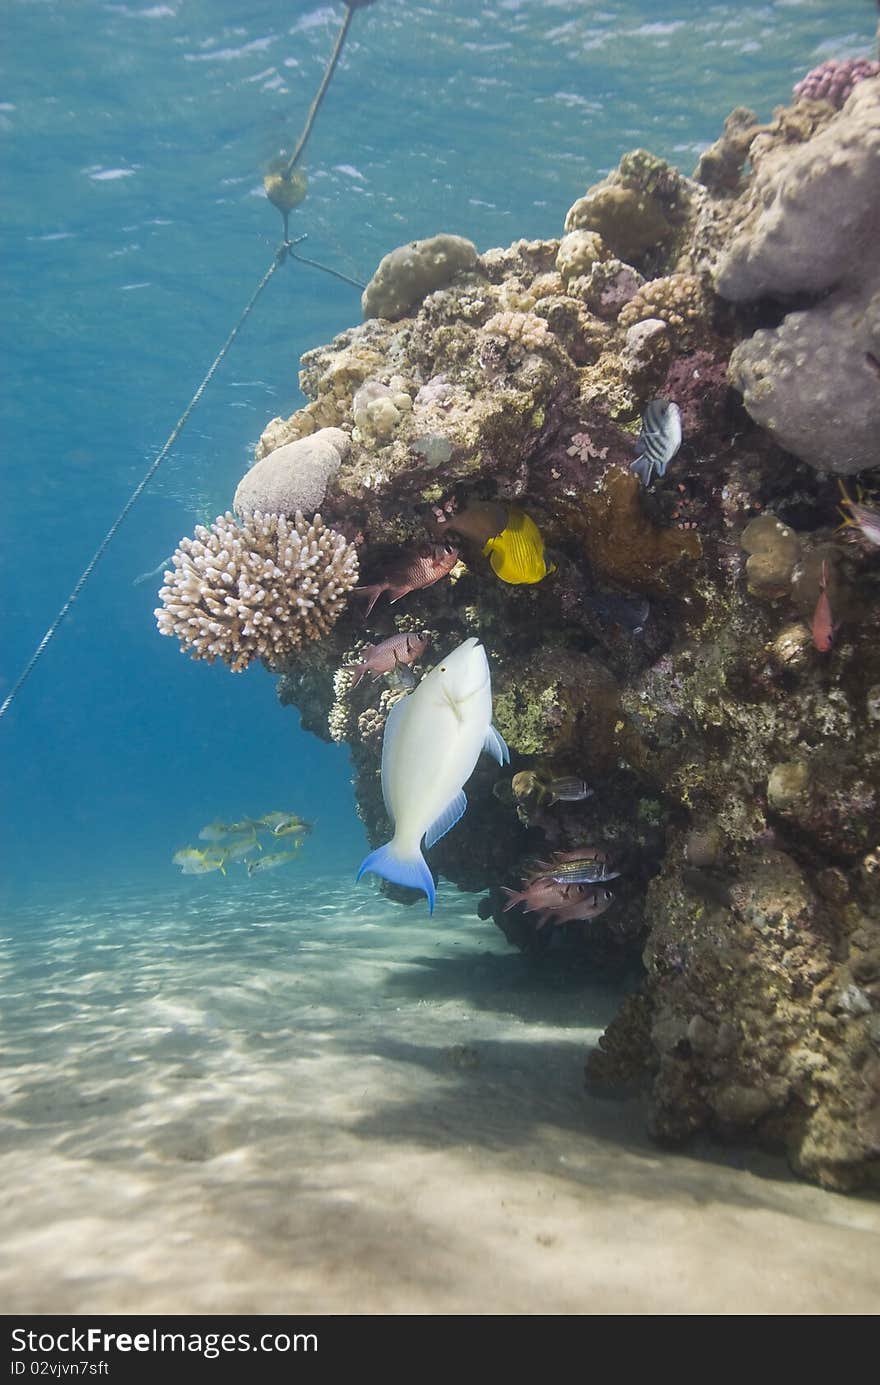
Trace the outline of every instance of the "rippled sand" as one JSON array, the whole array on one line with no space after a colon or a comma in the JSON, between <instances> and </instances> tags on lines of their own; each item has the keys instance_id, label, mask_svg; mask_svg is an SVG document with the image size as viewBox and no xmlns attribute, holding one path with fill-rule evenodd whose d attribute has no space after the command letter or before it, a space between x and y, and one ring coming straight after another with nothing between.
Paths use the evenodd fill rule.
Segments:
<instances>
[{"instance_id":1,"label":"rippled sand","mask_svg":"<svg viewBox=\"0 0 880 1385\"><path fill-rule=\"evenodd\" d=\"M790 1179L782 1163L753 1160L743 1169L721 1150L690 1156L661 1153L644 1138L637 1104L593 1101L582 1090L583 1057L614 1010L615 997L574 984L552 965L535 970L473 915L473 901L445 888L436 918L390 905L364 887L280 879L259 893L195 886L153 899L128 895L7 918L0 948L0 1245L0 1300L10 1312L635 1313L874 1313L880 1303L880 1202L835 1196Z\"/></svg>"}]
</instances>

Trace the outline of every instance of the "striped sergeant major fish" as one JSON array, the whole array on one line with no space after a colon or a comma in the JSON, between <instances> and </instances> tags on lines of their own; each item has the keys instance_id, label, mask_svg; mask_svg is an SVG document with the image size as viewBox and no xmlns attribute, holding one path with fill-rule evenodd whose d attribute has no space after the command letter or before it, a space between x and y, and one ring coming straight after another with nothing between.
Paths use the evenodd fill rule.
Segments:
<instances>
[{"instance_id":1,"label":"striped sergeant major fish","mask_svg":"<svg viewBox=\"0 0 880 1385\"><path fill-rule=\"evenodd\" d=\"M648 404L643 415L641 429L638 439L639 455L630 466L645 487L650 485L655 474L660 477L664 475L669 463L679 449L682 441L681 414L677 404L661 399L655 399Z\"/></svg>"}]
</instances>

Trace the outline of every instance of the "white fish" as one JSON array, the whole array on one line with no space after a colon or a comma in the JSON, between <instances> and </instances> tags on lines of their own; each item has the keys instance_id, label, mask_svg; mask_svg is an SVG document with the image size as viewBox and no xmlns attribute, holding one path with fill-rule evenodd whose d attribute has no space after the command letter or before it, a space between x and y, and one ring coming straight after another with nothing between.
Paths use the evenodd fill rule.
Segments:
<instances>
[{"instance_id":1,"label":"white fish","mask_svg":"<svg viewBox=\"0 0 880 1385\"><path fill-rule=\"evenodd\" d=\"M433 878L421 851L422 837L429 848L452 828L466 810L467 802L463 789L483 749L502 764L509 760L508 748L491 723L492 705L490 672L484 648L475 638L468 638L422 678L416 690L395 704L386 721L383 743L381 777L385 804L395 828L392 840L368 855L359 868L357 879L369 871L396 883L425 891L432 914L436 895Z\"/></svg>"}]
</instances>

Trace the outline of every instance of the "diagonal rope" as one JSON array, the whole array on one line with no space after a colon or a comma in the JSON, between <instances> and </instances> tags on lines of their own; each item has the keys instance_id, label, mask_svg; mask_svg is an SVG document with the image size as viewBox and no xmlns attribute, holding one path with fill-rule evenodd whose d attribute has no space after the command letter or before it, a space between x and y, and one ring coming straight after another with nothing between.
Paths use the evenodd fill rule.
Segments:
<instances>
[{"instance_id":1,"label":"diagonal rope","mask_svg":"<svg viewBox=\"0 0 880 1385\"><path fill-rule=\"evenodd\" d=\"M292 247L306 238L301 236L291 242L287 233L287 213L283 213L284 223L284 238L273 259L189 403L173 428L167 440L117 516L0 707L0 720L5 715L78 598L119 529L170 451L262 293L277 270L290 257L361 289L366 287L357 281L317 261L294 254ZM374 0L346 0L346 13L317 93L308 111L304 128L293 154L285 168L285 176L290 176L303 153L319 110L339 60L355 9L367 7Z\"/></svg>"},{"instance_id":2,"label":"diagonal rope","mask_svg":"<svg viewBox=\"0 0 880 1385\"><path fill-rule=\"evenodd\" d=\"M364 283L351 277L316 260L297 254L290 250L290 258L298 262L320 270L325 273L361 290L367 288ZM306 237L300 237L300 241Z\"/></svg>"},{"instance_id":3,"label":"diagonal rope","mask_svg":"<svg viewBox=\"0 0 880 1385\"><path fill-rule=\"evenodd\" d=\"M183 413L178 420L160 451L128 499L79 578L67 599L48 628L13 687L0 707L0 719L5 714L72 607L127 516L148 485L180 434L263 291L288 254L288 247L285 243L279 249L271 265L261 280Z\"/></svg>"},{"instance_id":4,"label":"diagonal rope","mask_svg":"<svg viewBox=\"0 0 880 1385\"><path fill-rule=\"evenodd\" d=\"M346 11L332 52L319 87L307 114L306 121L301 135L293 153L284 168L284 177L289 179L301 158L319 110L341 55L353 16L354 6L346 2Z\"/></svg>"}]
</instances>

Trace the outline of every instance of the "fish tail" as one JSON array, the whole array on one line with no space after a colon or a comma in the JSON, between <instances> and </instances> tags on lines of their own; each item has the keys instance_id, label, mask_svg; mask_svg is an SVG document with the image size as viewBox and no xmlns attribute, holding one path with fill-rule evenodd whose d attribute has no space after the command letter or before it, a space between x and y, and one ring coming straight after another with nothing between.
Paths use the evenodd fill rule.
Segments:
<instances>
[{"instance_id":1,"label":"fish tail","mask_svg":"<svg viewBox=\"0 0 880 1385\"><path fill-rule=\"evenodd\" d=\"M631 463L630 470L636 474L641 482L645 487L649 486L653 477L654 464L647 454L639 457Z\"/></svg>"},{"instance_id":2,"label":"fish tail","mask_svg":"<svg viewBox=\"0 0 880 1385\"><path fill-rule=\"evenodd\" d=\"M402 856L398 854L392 841L370 853L362 862L355 877L358 881L365 873L372 872L394 883L423 891L427 897L429 905L429 913L433 914L435 902L435 886L431 872L418 847L414 855Z\"/></svg>"},{"instance_id":3,"label":"fish tail","mask_svg":"<svg viewBox=\"0 0 880 1385\"><path fill-rule=\"evenodd\" d=\"M379 597L386 588L385 583L378 583L376 584L356 587L354 592L369 595L368 603L364 611L364 618L368 617L372 611Z\"/></svg>"},{"instance_id":4,"label":"fish tail","mask_svg":"<svg viewBox=\"0 0 880 1385\"><path fill-rule=\"evenodd\" d=\"M350 667L355 676L350 686L350 691L357 687L367 671L367 665L362 662ZM365 615L369 613L372 608L372 604L365 610Z\"/></svg>"},{"instance_id":5,"label":"fish tail","mask_svg":"<svg viewBox=\"0 0 880 1385\"><path fill-rule=\"evenodd\" d=\"M525 892L519 892L506 887L501 887L503 893L508 896L508 901L503 908L505 912L513 908L518 904L525 902L527 897Z\"/></svg>"}]
</instances>

